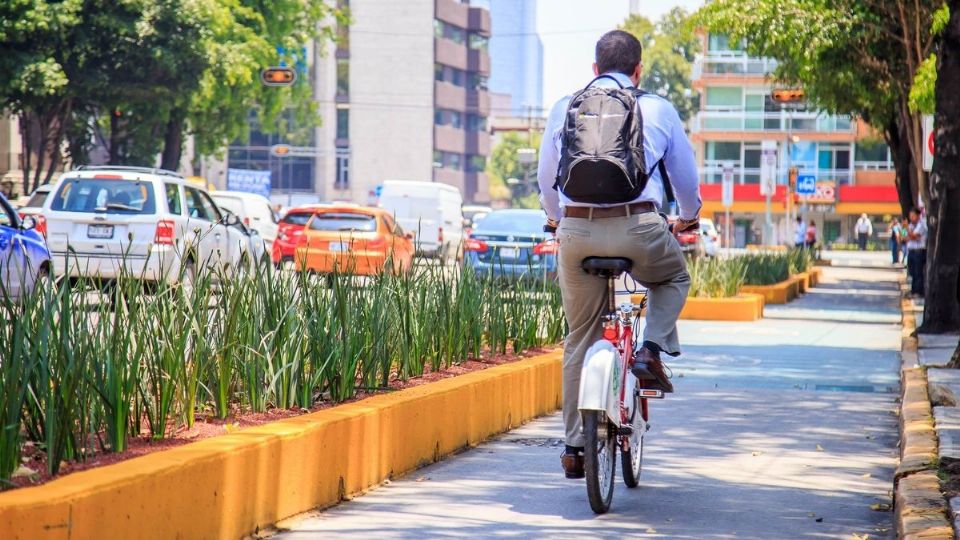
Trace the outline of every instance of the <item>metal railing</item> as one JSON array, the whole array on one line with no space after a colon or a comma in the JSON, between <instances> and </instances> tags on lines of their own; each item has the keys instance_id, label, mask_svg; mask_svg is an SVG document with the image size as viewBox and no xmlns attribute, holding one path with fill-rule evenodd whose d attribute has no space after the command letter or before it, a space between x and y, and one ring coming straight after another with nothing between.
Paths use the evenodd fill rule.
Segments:
<instances>
[{"instance_id":1,"label":"metal railing","mask_svg":"<svg viewBox=\"0 0 960 540\"><path fill-rule=\"evenodd\" d=\"M695 58L692 70L692 79L697 80L704 76L717 77L737 77L747 75L766 75L773 72L777 66L777 62L772 59L750 57L744 53L735 51L723 52L714 51L706 55L699 55Z\"/></svg>"},{"instance_id":2,"label":"metal railing","mask_svg":"<svg viewBox=\"0 0 960 540\"><path fill-rule=\"evenodd\" d=\"M698 113L691 121L692 132L713 131L746 131L769 132L786 132L789 126L795 132L854 132L855 124L849 117L824 114L816 112L750 112L742 110L705 110Z\"/></svg>"},{"instance_id":3,"label":"metal railing","mask_svg":"<svg viewBox=\"0 0 960 540\"><path fill-rule=\"evenodd\" d=\"M814 175L817 181L832 181L839 185L852 185L854 178L854 169L800 169L800 175ZM724 162L707 160L700 170L700 182L706 184L716 184L721 182L724 170ZM760 184L760 168L747 168L736 166L733 170L735 184ZM777 173L777 185L786 185L788 178L788 170L784 167L779 167Z\"/></svg>"},{"instance_id":4,"label":"metal railing","mask_svg":"<svg viewBox=\"0 0 960 540\"><path fill-rule=\"evenodd\" d=\"M854 164L854 168L858 170L885 171L894 170L894 165L892 161L856 161Z\"/></svg>"}]
</instances>

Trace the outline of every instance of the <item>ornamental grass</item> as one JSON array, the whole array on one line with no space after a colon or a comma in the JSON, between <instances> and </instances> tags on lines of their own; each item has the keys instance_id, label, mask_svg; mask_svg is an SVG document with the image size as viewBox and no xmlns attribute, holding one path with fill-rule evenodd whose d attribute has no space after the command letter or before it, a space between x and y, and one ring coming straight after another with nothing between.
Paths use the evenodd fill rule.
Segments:
<instances>
[{"instance_id":1,"label":"ornamental grass","mask_svg":"<svg viewBox=\"0 0 960 540\"><path fill-rule=\"evenodd\" d=\"M15 301L0 291L0 477L0 487L8 486L27 443L44 454L48 474L56 475L63 462L85 460L98 453L124 451L130 438L143 435L159 440L195 423L198 414L220 418L272 409L310 408L324 402L338 403L356 396L359 391L387 390L392 383L489 355L516 353L560 341L565 330L558 285L552 280L521 279L506 283L461 267L419 266L409 273L359 278L345 273L321 276L274 271L265 260L234 276L212 271L198 271L191 285L158 284L148 289L134 276L121 276L108 290L104 301L103 285L87 278L45 283L27 297Z\"/></svg>"}]
</instances>

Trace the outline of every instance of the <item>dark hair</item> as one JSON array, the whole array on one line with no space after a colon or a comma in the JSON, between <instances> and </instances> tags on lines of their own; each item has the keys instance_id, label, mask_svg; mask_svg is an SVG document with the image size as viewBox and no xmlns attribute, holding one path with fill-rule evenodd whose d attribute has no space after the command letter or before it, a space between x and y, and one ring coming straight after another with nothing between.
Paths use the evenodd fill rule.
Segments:
<instances>
[{"instance_id":1,"label":"dark hair","mask_svg":"<svg viewBox=\"0 0 960 540\"><path fill-rule=\"evenodd\" d=\"M597 42L595 52L595 59L599 73L618 72L627 75L632 75L637 65L641 62L642 48L640 41L630 33L622 30L614 30L604 34Z\"/></svg>"},{"instance_id":2,"label":"dark hair","mask_svg":"<svg viewBox=\"0 0 960 540\"><path fill-rule=\"evenodd\" d=\"M908 213L912 213L918 215L918 217L921 213L919 209L920 208L914 207L910 209Z\"/></svg>"}]
</instances>

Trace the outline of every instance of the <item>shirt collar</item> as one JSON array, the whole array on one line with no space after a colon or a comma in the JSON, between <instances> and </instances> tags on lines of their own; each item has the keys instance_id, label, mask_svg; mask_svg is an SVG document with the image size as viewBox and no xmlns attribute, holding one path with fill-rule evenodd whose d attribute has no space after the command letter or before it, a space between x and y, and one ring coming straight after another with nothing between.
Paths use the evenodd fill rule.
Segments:
<instances>
[{"instance_id":1,"label":"shirt collar","mask_svg":"<svg viewBox=\"0 0 960 540\"><path fill-rule=\"evenodd\" d=\"M607 72L602 75L613 77L622 85L625 87L634 87L634 85L628 76L622 73L618 72Z\"/></svg>"}]
</instances>

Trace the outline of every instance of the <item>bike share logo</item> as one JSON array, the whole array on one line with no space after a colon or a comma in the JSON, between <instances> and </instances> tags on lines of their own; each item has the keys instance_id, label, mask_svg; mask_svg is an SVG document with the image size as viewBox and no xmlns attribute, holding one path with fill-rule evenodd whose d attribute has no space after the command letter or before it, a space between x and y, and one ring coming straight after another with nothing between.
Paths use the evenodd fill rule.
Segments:
<instances>
[{"instance_id":1,"label":"bike share logo","mask_svg":"<svg viewBox=\"0 0 960 540\"><path fill-rule=\"evenodd\" d=\"M619 392L621 381L621 367L620 362L614 360L613 365L613 375L612 377L613 381L612 388L612 392L615 394Z\"/></svg>"}]
</instances>

